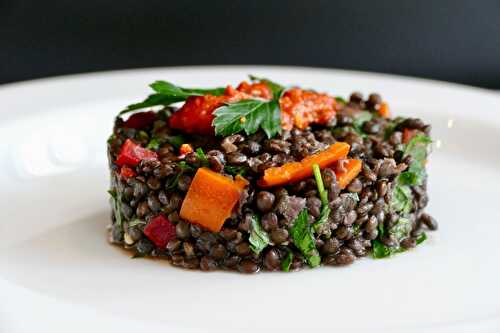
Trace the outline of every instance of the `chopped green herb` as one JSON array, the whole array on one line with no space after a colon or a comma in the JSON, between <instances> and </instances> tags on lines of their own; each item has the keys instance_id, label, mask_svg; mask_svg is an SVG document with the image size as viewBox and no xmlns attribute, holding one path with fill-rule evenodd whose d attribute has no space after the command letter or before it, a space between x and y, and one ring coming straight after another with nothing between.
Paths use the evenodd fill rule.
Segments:
<instances>
[{"instance_id":1,"label":"chopped green herb","mask_svg":"<svg viewBox=\"0 0 500 333\"><path fill-rule=\"evenodd\" d=\"M131 258L132 259L143 258L147 256L144 254L138 253L134 253Z\"/></svg>"},{"instance_id":2,"label":"chopped green herb","mask_svg":"<svg viewBox=\"0 0 500 333\"><path fill-rule=\"evenodd\" d=\"M184 161L182 161L177 164L178 166L181 170L174 176L167 180L166 186L166 190L171 190L178 186L177 185L180 177L185 171L191 172L195 170Z\"/></svg>"},{"instance_id":3,"label":"chopped green herb","mask_svg":"<svg viewBox=\"0 0 500 333\"><path fill-rule=\"evenodd\" d=\"M354 117L353 122L353 126L354 128L357 132L365 134L363 130L363 124L369 121L373 118L373 113L372 113L368 111L359 111Z\"/></svg>"},{"instance_id":4,"label":"chopped green herb","mask_svg":"<svg viewBox=\"0 0 500 333\"><path fill-rule=\"evenodd\" d=\"M166 81L157 81L149 85L156 93L148 96L144 101L127 106L127 108L120 113L120 115L131 111L156 106L166 106L186 100L190 96L196 96L208 94L215 95L223 95L225 88L205 89L199 89L183 88Z\"/></svg>"},{"instance_id":5,"label":"chopped green herb","mask_svg":"<svg viewBox=\"0 0 500 333\"><path fill-rule=\"evenodd\" d=\"M347 104L347 102L344 98L340 96L336 96L335 99L336 101L343 104Z\"/></svg>"},{"instance_id":6,"label":"chopped green herb","mask_svg":"<svg viewBox=\"0 0 500 333\"><path fill-rule=\"evenodd\" d=\"M202 166L207 167L210 165L208 160L202 148L200 147L196 149L196 154L198 158L201 162Z\"/></svg>"},{"instance_id":7,"label":"chopped green herb","mask_svg":"<svg viewBox=\"0 0 500 333\"><path fill-rule=\"evenodd\" d=\"M183 88L166 81L156 81L149 86L159 94L166 95L176 97L181 97L185 99L191 96L200 96L209 94L212 95L219 96L224 94L225 88L222 87L218 88L210 89L188 88Z\"/></svg>"},{"instance_id":8,"label":"chopped green herb","mask_svg":"<svg viewBox=\"0 0 500 333\"><path fill-rule=\"evenodd\" d=\"M320 215L317 220L313 225L315 231L318 233L322 230L322 226L326 224L328 220L329 216L331 212L331 208L327 205L323 205L320 212Z\"/></svg>"},{"instance_id":9,"label":"chopped green herb","mask_svg":"<svg viewBox=\"0 0 500 333\"><path fill-rule=\"evenodd\" d=\"M408 170L402 173L398 177L398 182L403 185L408 185L412 186L416 185L420 185L426 177L425 164L428 153L430 143L432 142L428 136L420 134L411 139L407 145L404 151L404 156L412 156L412 162L409 167Z\"/></svg>"},{"instance_id":10,"label":"chopped green herb","mask_svg":"<svg viewBox=\"0 0 500 333\"><path fill-rule=\"evenodd\" d=\"M399 242L405 238L407 238L412 229L411 222L408 218L402 217L389 229L389 234L393 236Z\"/></svg>"},{"instance_id":11,"label":"chopped green herb","mask_svg":"<svg viewBox=\"0 0 500 333\"><path fill-rule=\"evenodd\" d=\"M384 133L385 140L388 140L389 138L394 132L399 124L404 121L404 118L400 117L396 117L385 126Z\"/></svg>"},{"instance_id":12,"label":"chopped green herb","mask_svg":"<svg viewBox=\"0 0 500 333\"><path fill-rule=\"evenodd\" d=\"M378 238L380 239L384 237L385 236L385 232L384 223L379 223L377 227L379 233Z\"/></svg>"},{"instance_id":13,"label":"chopped green herb","mask_svg":"<svg viewBox=\"0 0 500 333\"><path fill-rule=\"evenodd\" d=\"M182 172L181 172L179 173L178 173L174 176L169 179L166 184L165 187L167 191L176 188L180 177L182 174Z\"/></svg>"},{"instance_id":14,"label":"chopped green herb","mask_svg":"<svg viewBox=\"0 0 500 333\"><path fill-rule=\"evenodd\" d=\"M354 224L352 228L353 228L353 234L356 236L358 236L360 232L360 225L358 224Z\"/></svg>"},{"instance_id":15,"label":"chopped green herb","mask_svg":"<svg viewBox=\"0 0 500 333\"><path fill-rule=\"evenodd\" d=\"M372 256L376 259L383 258L402 252L406 251L403 247L397 246L393 247L389 247L383 244L380 240L384 236L386 232L384 227L380 223L378 227L379 233L378 238L372 241ZM402 217L398 221L388 232L397 239L398 243L409 236L411 229L411 221L407 218ZM425 241L427 237L425 233L423 233L416 239L416 244L418 245Z\"/></svg>"},{"instance_id":16,"label":"chopped green herb","mask_svg":"<svg viewBox=\"0 0 500 333\"><path fill-rule=\"evenodd\" d=\"M108 144L112 144L111 143L116 137L117 136L113 133L114 134L110 135L107 141Z\"/></svg>"},{"instance_id":17,"label":"chopped green herb","mask_svg":"<svg viewBox=\"0 0 500 333\"><path fill-rule=\"evenodd\" d=\"M315 231L318 233L320 232L321 228L328 220L331 210L329 206L328 197L328 191L324 189L324 184L322 179L321 172L320 168L318 164L314 164L312 167L314 175L322 205L320 215L318 219L313 226Z\"/></svg>"},{"instance_id":18,"label":"chopped green herb","mask_svg":"<svg viewBox=\"0 0 500 333\"><path fill-rule=\"evenodd\" d=\"M433 141L427 136L422 134L418 134L410 140L406 147L404 155L405 156L411 155L413 159L423 163L427 157L429 144Z\"/></svg>"},{"instance_id":19,"label":"chopped green herb","mask_svg":"<svg viewBox=\"0 0 500 333\"><path fill-rule=\"evenodd\" d=\"M391 207L397 212L409 213L412 207L412 202L413 196L410 187L406 185L397 184L394 188L391 203Z\"/></svg>"},{"instance_id":20,"label":"chopped green herb","mask_svg":"<svg viewBox=\"0 0 500 333\"><path fill-rule=\"evenodd\" d=\"M315 245L315 242L308 219L307 209L303 209L299 214L290 230L291 237L295 245L302 253L305 257L308 263L312 267L317 267L320 263L321 259Z\"/></svg>"},{"instance_id":21,"label":"chopped green herb","mask_svg":"<svg viewBox=\"0 0 500 333\"><path fill-rule=\"evenodd\" d=\"M180 161L178 164L178 165L181 169L182 172L189 171L191 172L195 170L194 168L193 168L184 161Z\"/></svg>"},{"instance_id":22,"label":"chopped green herb","mask_svg":"<svg viewBox=\"0 0 500 333\"><path fill-rule=\"evenodd\" d=\"M120 193L115 191L116 190L108 190L108 192L111 196L112 200L112 208L114 212L115 219L115 223L119 225L120 226L122 226L123 220L121 210L121 195Z\"/></svg>"},{"instance_id":23,"label":"chopped green herb","mask_svg":"<svg viewBox=\"0 0 500 333\"><path fill-rule=\"evenodd\" d=\"M228 174L235 176L237 175L244 176L248 171L249 170L248 167L244 166L237 166L227 165L224 167L224 171Z\"/></svg>"},{"instance_id":24,"label":"chopped green herb","mask_svg":"<svg viewBox=\"0 0 500 333\"><path fill-rule=\"evenodd\" d=\"M158 138L153 137L149 142L147 146L145 147L148 149L158 150L160 146L160 140L159 142Z\"/></svg>"},{"instance_id":25,"label":"chopped green herb","mask_svg":"<svg viewBox=\"0 0 500 333\"><path fill-rule=\"evenodd\" d=\"M265 83L271 90L275 99L279 99L281 95L285 88L283 85L277 83L265 78L261 78L253 75L249 75L250 80Z\"/></svg>"},{"instance_id":26,"label":"chopped green herb","mask_svg":"<svg viewBox=\"0 0 500 333\"><path fill-rule=\"evenodd\" d=\"M258 217L254 215L251 220L250 233L249 241L251 245L249 246L254 253L259 254L270 242L268 233L263 229L261 225Z\"/></svg>"},{"instance_id":27,"label":"chopped green herb","mask_svg":"<svg viewBox=\"0 0 500 333\"><path fill-rule=\"evenodd\" d=\"M141 141L149 141L149 137L148 133L142 130L137 133L137 139Z\"/></svg>"},{"instance_id":28,"label":"chopped green herb","mask_svg":"<svg viewBox=\"0 0 500 333\"><path fill-rule=\"evenodd\" d=\"M328 205L328 192L325 190L320 168L318 164L315 164L312 166L313 172L317 186L319 195L322 203L322 205Z\"/></svg>"},{"instance_id":29,"label":"chopped green herb","mask_svg":"<svg viewBox=\"0 0 500 333\"><path fill-rule=\"evenodd\" d=\"M125 110L121 111L119 115L133 111L142 109L161 105L166 106L179 102L183 101L183 98L175 97L159 94L150 94L145 100L141 102L128 105Z\"/></svg>"},{"instance_id":30,"label":"chopped green herb","mask_svg":"<svg viewBox=\"0 0 500 333\"><path fill-rule=\"evenodd\" d=\"M281 263L281 267L282 271L287 272L289 272L291 265L293 261L294 256L292 251L288 250L288 252L285 257Z\"/></svg>"},{"instance_id":31,"label":"chopped green herb","mask_svg":"<svg viewBox=\"0 0 500 333\"><path fill-rule=\"evenodd\" d=\"M146 222L137 218L133 220L128 223L128 226L131 227L138 226L136 225L146 224Z\"/></svg>"},{"instance_id":32,"label":"chopped green herb","mask_svg":"<svg viewBox=\"0 0 500 333\"><path fill-rule=\"evenodd\" d=\"M427 238L427 237L426 233L422 233L416 240L416 244L419 245L424 242Z\"/></svg>"},{"instance_id":33,"label":"chopped green herb","mask_svg":"<svg viewBox=\"0 0 500 333\"><path fill-rule=\"evenodd\" d=\"M276 100L267 101L263 100L249 99L227 104L216 109L214 113L215 118L213 122L216 135L228 136L234 134L244 131L248 135L255 133L262 128L269 139L281 131L281 118L279 104Z\"/></svg>"},{"instance_id":34,"label":"chopped green herb","mask_svg":"<svg viewBox=\"0 0 500 333\"><path fill-rule=\"evenodd\" d=\"M390 256L391 254L391 249L385 245L384 245L380 240L376 239L372 241L372 256L376 259L384 258Z\"/></svg>"},{"instance_id":35,"label":"chopped green herb","mask_svg":"<svg viewBox=\"0 0 500 333\"><path fill-rule=\"evenodd\" d=\"M170 136L166 138L166 141L172 145L176 148L178 148L187 140L181 135L177 135L175 136Z\"/></svg>"},{"instance_id":36,"label":"chopped green herb","mask_svg":"<svg viewBox=\"0 0 500 333\"><path fill-rule=\"evenodd\" d=\"M398 183L402 185L411 185L409 186L417 185L420 177L419 176L417 173L409 170L408 171L402 172L398 177Z\"/></svg>"}]
</instances>

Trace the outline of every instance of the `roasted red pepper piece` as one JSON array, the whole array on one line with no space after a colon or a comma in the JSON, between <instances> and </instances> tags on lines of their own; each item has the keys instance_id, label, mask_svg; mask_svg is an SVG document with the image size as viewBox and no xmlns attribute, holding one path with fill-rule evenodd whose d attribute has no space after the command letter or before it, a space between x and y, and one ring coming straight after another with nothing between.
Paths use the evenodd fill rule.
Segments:
<instances>
[{"instance_id":1,"label":"roasted red pepper piece","mask_svg":"<svg viewBox=\"0 0 500 333\"><path fill-rule=\"evenodd\" d=\"M151 111L147 112L142 112L136 113L130 116L124 124L124 127L132 128L137 129L141 129L147 127L152 124L155 120L156 116L155 112Z\"/></svg>"},{"instance_id":2,"label":"roasted red pepper piece","mask_svg":"<svg viewBox=\"0 0 500 333\"><path fill-rule=\"evenodd\" d=\"M273 97L272 91L270 89L265 83L251 83L251 84L245 81L242 81L238 86L236 90L245 93L254 97L259 97L265 99L272 99Z\"/></svg>"},{"instance_id":3,"label":"roasted red pepper piece","mask_svg":"<svg viewBox=\"0 0 500 333\"><path fill-rule=\"evenodd\" d=\"M169 127L182 130L187 133L207 135L214 135L214 130L212 123L214 118L213 113L217 108L228 102L235 102L256 97L269 99L272 98L272 92L265 84L261 83L250 84L246 82L242 82L235 90L231 85L226 88L224 95L220 96L207 95L201 96L192 96L188 98L183 106L169 118Z\"/></svg>"},{"instance_id":4,"label":"roasted red pepper piece","mask_svg":"<svg viewBox=\"0 0 500 333\"><path fill-rule=\"evenodd\" d=\"M149 222L144 229L144 233L154 244L160 248L165 248L168 242L176 238L176 229L175 225L170 222L164 215L158 215Z\"/></svg>"},{"instance_id":5,"label":"roasted red pepper piece","mask_svg":"<svg viewBox=\"0 0 500 333\"><path fill-rule=\"evenodd\" d=\"M136 176L136 172L131 168L126 165L122 166L120 171L120 175L125 178L130 178Z\"/></svg>"},{"instance_id":6,"label":"roasted red pepper piece","mask_svg":"<svg viewBox=\"0 0 500 333\"><path fill-rule=\"evenodd\" d=\"M326 125L331 118L335 116L336 112L336 102L334 98L326 94L318 93L311 91L303 90L299 88L293 88L286 91L280 99L281 116L282 124L282 128L286 130L291 130L294 126L300 129L305 129L312 123Z\"/></svg>"},{"instance_id":7,"label":"roasted red pepper piece","mask_svg":"<svg viewBox=\"0 0 500 333\"><path fill-rule=\"evenodd\" d=\"M156 160L158 157L155 152L148 149L144 148L139 145L134 143L131 139L127 139L123 144L121 148L120 152L115 163L120 166L124 166L125 165L133 167L137 166L141 160Z\"/></svg>"},{"instance_id":8,"label":"roasted red pepper piece","mask_svg":"<svg viewBox=\"0 0 500 333\"><path fill-rule=\"evenodd\" d=\"M418 130L414 129L404 128L403 131L403 136L402 140L404 144L408 144L411 140L414 137L418 134Z\"/></svg>"}]
</instances>

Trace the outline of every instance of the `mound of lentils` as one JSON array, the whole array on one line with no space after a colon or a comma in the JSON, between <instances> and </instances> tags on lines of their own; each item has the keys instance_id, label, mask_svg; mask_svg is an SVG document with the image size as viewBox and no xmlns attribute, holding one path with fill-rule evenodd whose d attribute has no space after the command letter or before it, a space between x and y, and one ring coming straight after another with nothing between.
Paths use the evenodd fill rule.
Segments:
<instances>
[{"instance_id":1,"label":"mound of lentils","mask_svg":"<svg viewBox=\"0 0 500 333\"><path fill-rule=\"evenodd\" d=\"M415 247L423 238L425 230L437 230L437 221L424 211L428 201L426 176L403 191L409 207L403 211L394 206L394 195L401 195L397 178L411 166L413 156L405 154L404 131L411 129L429 137L431 128L419 119L407 118L384 118L375 115L383 99L377 94L370 94L366 100L360 93L353 93L348 101L340 101L341 108L327 126L316 126L303 130L284 131L275 138L268 139L262 131L249 136L238 134L222 138L192 135L177 132L167 127L167 119L174 109L166 108L156 113L156 119L150 127L140 130L125 127L122 119L117 117L112 135L108 141L108 154L111 177L112 223L109 228L109 241L132 251L135 257L151 256L167 259L175 266L206 271L224 269L250 273L283 270L283 261L288 260L289 271L307 267L307 260L292 241L290 230L299 213L306 208L312 222L321 215L321 203L314 177L290 185L263 190L256 185L264 170L303 158L323 150L337 141L347 142L351 147L349 157L363 160L362 172L343 190L338 189L335 172L345 167L341 161L321 171L331 211L326 224L314 238L323 265L341 266L351 264L358 258L379 252L388 255ZM205 163L214 171L232 177L239 173L250 182L238 204L220 232L212 232L181 219L178 213L196 170ZM128 178L122 177L118 166L114 164L122 144L128 138L157 152L159 160L143 161L134 169L136 175ZM143 234L144 227L161 212L175 225L176 238L168 242L165 248L159 248ZM262 228L269 236L269 244L258 254L254 253L249 241L251 221L254 215L259 215ZM179 157L179 145L188 142L195 151ZM195 152L198 147L204 151L204 158ZM405 225L398 227L403 218Z\"/></svg>"}]
</instances>

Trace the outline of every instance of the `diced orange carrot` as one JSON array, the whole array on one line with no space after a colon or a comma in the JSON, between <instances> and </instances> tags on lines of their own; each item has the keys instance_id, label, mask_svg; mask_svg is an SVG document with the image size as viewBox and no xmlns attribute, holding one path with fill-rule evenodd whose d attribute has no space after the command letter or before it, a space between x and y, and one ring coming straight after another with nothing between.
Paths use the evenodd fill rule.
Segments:
<instances>
[{"instance_id":1,"label":"diced orange carrot","mask_svg":"<svg viewBox=\"0 0 500 333\"><path fill-rule=\"evenodd\" d=\"M386 102L382 102L378 110L378 114L382 117L385 118L389 118L390 116L390 112L388 104Z\"/></svg>"},{"instance_id":2,"label":"diced orange carrot","mask_svg":"<svg viewBox=\"0 0 500 333\"><path fill-rule=\"evenodd\" d=\"M408 144L411 140L411 139L417 135L418 131L419 130L414 129L404 128L403 131L403 139L402 139L404 144Z\"/></svg>"},{"instance_id":3,"label":"diced orange carrot","mask_svg":"<svg viewBox=\"0 0 500 333\"><path fill-rule=\"evenodd\" d=\"M249 183L241 177L234 181L226 177L207 168L199 168L194 177L182 205L180 212L180 217L192 223L201 225L211 231L215 232L220 231L225 221L231 214L234 207L240 199L243 188Z\"/></svg>"},{"instance_id":4,"label":"diced orange carrot","mask_svg":"<svg viewBox=\"0 0 500 333\"><path fill-rule=\"evenodd\" d=\"M360 160L352 159L348 159L344 165L346 171L344 172L337 172L336 175L338 184L341 190L347 187L350 183L360 172L362 168L362 161Z\"/></svg>"},{"instance_id":5,"label":"diced orange carrot","mask_svg":"<svg viewBox=\"0 0 500 333\"><path fill-rule=\"evenodd\" d=\"M265 170L264 175L258 182L258 185L262 187L269 187L292 183L296 182L313 175L312 165L318 164L320 168L324 168L338 160L346 157L349 151L350 147L347 143L341 142L336 142L324 151L311 155L298 162L294 162L286 163L279 167L272 167Z\"/></svg>"},{"instance_id":6,"label":"diced orange carrot","mask_svg":"<svg viewBox=\"0 0 500 333\"><path fill-rule=\"evenodd\" d=\"M249 181L245 179L245 178L240 175L236 175L234 181L235 185L242 189L249 185Z\"/></svg>"}]
</instances>

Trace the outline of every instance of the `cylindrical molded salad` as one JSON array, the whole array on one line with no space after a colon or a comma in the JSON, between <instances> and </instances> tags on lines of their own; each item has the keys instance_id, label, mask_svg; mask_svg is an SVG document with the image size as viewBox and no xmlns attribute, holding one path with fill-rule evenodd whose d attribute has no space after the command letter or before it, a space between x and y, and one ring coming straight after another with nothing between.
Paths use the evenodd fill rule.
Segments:
<instances>
[{"instance_id":1,"label":"cylindrical molded salad","mask_svg":"<svg viewBox=\"0 0 500 333\"><path fill-rule=\"evenodd\" d=\"M175 266L206 271L224 269L252 273L262 270L287 272L307 267L347 265L362 257L384 258L415 247L426 240L425 230L435 230L438 223L424 210L428 202L426 164L430 146L430 126L415 118L391 117L387 103L375 92L366 97L355 92L347 99L296 87L286 87L272 81L253 77L235 87L204 89L183 88L165 81L158 81L150 85L155 92L142 102L130 105L117 116L112 134L107 142L111 182L112 222L110 226L110 241L132 251L135 257L151 256L167 259Z\"/></svg>"}]
</instances>

